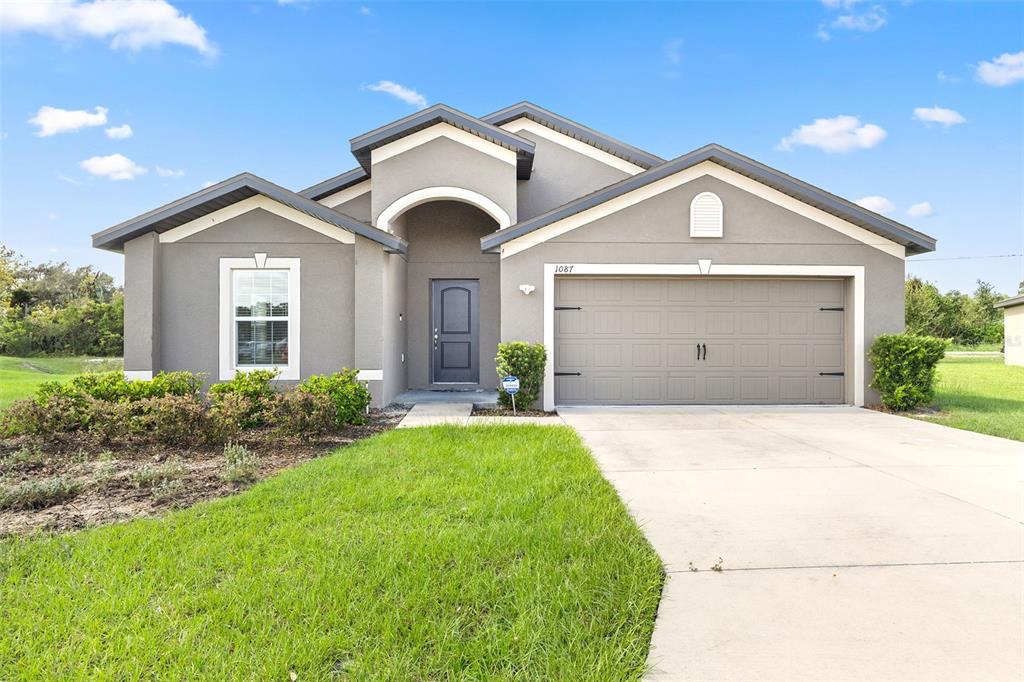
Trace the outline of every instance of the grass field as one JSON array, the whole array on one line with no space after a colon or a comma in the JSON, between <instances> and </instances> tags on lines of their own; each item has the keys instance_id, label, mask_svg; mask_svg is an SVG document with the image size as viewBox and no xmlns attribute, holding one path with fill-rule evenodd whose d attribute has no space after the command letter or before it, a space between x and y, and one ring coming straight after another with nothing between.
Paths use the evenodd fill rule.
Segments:
<instances>
[{"instance_id":1,"label":"grass field","mask_svg":"<svg viewBox=\"0 0 1024 682\"><path fill-rule=\"evenodd\" d=\"M1024 367L1005 365L1001 357L949 357L939 363L936 404L941 411L939 415L914 415L919 418L953 427L1024 441Z\"/></svg>"},{"instance_id":2,"label":"grass field","mask_svg":"<svg viewBox=\"0 0 1024 682\"><path fill-rule=\"evenodd\" d=\"M356 679L427 680L637 680L643 671L663 578L661 563L572 429L543 426L405 428L379 435L274 477L239 495L179 511L158 520L143 520L64 535L0 541L0 679L146 679L289 680Z\"/></svg>"},{"instance_id":3,"label":"grass field","mask_svg":"<svg viewBox=\"0 0 1024 682\"><path fill-rule=\"evenodd\" d=\"M121 358L51 357L30 357L26 358L5 356L0 356L0 411L16 400L31 396L38 385L47 381L64 381L80 373L121 369L123 365Z\"/></svg>"},{"instance_id":4,"label":"grass field","mask_svg":"<svg viewBox=\"0 0 1024 682\"><path fill-rule=\"evenodd\" d=\"M982 343L974 345L967 345L951 343L947 349L947 351L956 352L999 352L1002 348L1002 343Z\"/></svg>"}]
</instances>

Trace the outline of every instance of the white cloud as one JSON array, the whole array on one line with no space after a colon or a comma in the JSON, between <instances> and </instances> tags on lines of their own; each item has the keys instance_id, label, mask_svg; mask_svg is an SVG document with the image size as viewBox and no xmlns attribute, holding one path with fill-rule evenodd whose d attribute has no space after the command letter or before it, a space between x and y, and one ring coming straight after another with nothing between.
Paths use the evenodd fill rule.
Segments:
<instances>
[{"instance_id":1,"label":"white cloud","mask_svg":"<svg viewBox=\"0 0 1024 682\"><path fill-rule=\"evenodd\" d=\"M147 169L138 165L128 158L120 154L114 154L106 156L95 156L82 161L79 165L90 174L114 180L130 180L146 173Z\"/></svg>"},{"instance_id":2,"label":"white cloud","mask_svg":"<svg viewBox=\"0 0 1024 682\"><path fill-rule=\"evenodd\" d=\"M785 151L790 151L796 146L804 145L816 147L827 152L846 152L859 148L864 149L874 147L888 136L885 130L874 124L862 124L858 116L842 115L831 118L816 119L812 124L802 125L780 141L778 148Z\"/></svg>"},{"instance_id":3,"label":"white cloud","mask_svg":"<svg viewBox=\"0 0 1024 682\"><path fill-rule=\"evenodd\" d=\"M926 123L938 123L947 127L965 123L967 120L957 111L950 109L935 106L930 108L924 107L919 107L914 109L914 118Z\"/></svg>"},{"instance_id":4,"label":"white cloud","mask_svg":"<svg viewBox=\"0 0 1024 682\"><path fill-rule=\"evenodd\" d=\"M960 78L955 76L951 76L947 74L943 71L939 71L936 76L937 80L941 83L948 84L956 84L961 82Z\"/></svg>"},{"instance_id":5,"label":"white cloud","mask_svg":"<svg viewBox=\"0 0 1024 682\"><path fill-rule=\"evenodd\" d=\"M683 39L677 38L665 43L662 48L663 55L666 62L672 65L678 65L682 59L682 48L684 43Z\"/></svg>"},{"instance_id":6,"label":"white cloud","mask_svg":"<svg viewBox=\"0 0 1024 682\"><path fill-rule=\"evenodd\" d=\"M830 24L833 29L847 30L863 32L873 32L878 30L887 24L886 13L884 8L880 6L874 6L868 11L858 14L855 13L840 15Z\"/></svg>"},{"instance_id":7,"label":"white cloud","mask_svg":"<svg viewBox=\"0 0 1024 682\"><path fill-rule=\"evenodd\" d=\"M871 195L857 199L854 203L862 207L880 214L889 213L895 209L894 204L886 197L875 195Z\"/></svg>"},{"instance_id":8,"label":"white cloud","mask_svg":"<svg viewBox=\"0 0 1024 682\"><path fill-rule=\"evenodd\" d=\"M95 107L93 112L82 110L66 110L48 106L42 106L33 118L29 118L27 122L40 128L33 134L40 137L50 136L62 133L75 132L83 128L103 125L107 123L107 109L103 107Z\"/></svg>"},{"instance_id":9,"label":"white cloud","mask_svg":"<svg viewBox=\"0 0 1024 682\"><path fill-rule=\"evenodd\" d=\"M977 65L976 74L979 81L991 86L1002 87L1024 79L1024 50L1016 53L1006 53L1002 54L991 61L982 61Z\"/></svg>"},{"instance_id":10,"label":"white cloud","mask_svg":"<svg viewBox=\"0 0 1024 682\"><path fill-rule=\"evenodd\" d=\"M912 217L922 217L930 215L935 211L929 201L925 201L923 202L917 203L910 206L907 211L907 214Z\"/></svg>"},{"instance_id":11,"label":"white cloud","mask_svg":"<svg viewBox=\"0 0 1024 682\"><path fill-rule=\"evenodd\" d=\"M184 176L185 173L184 170L180 170L168 169L156 165L155 170L158 176L168 178L176 178Z\"/></svg>"},{"instance_id":12,"label":"white cloud","mask_svg":"<svg viewBox=\"0 0 1024 682\"><path fill-rule=\"evenodd\" d=\"M148 47L156 47L166 44L177 44L193 48L203 55L211 56L216 54L216 46L208 40L205 30L191 18L164 0L94 0L90 2L44 0L39 2L6 2L0 5L0 28L7 33L34 32L65 40L83 36L98 39L109 39L111 48L137 52Z\"/></svg>"},{"instance_id":13,"label":"white cloud","mask_svg":"<svg viewBox=\"0 0 1024 682\"><path fill-rule=\"evenodd\" d=\"M370 7L366 6L360 6L359 11L360 15L364 16L368 16L372 14L372 11Z\"/></svg>"},{"instance_id":14,"label":"white cloud","mask_svg":"<svg viewBox=\"0 0 1024 682\"><path fill-rule=\"evenodd\" d=\"M425 96L414 90L394 82L386 80L382 80L376 84L365 86L365 89L376 92L383 92L391 95L410 105L420 108L426 107L427 103Z\"/></svg>"},{"instance_id":15,"label":"white cloud","mask_svg":"<svg viewBox=\"0 0 1024 682\"><path fill-rule=\"evenodd\" d=\"M124 123L123 125L106 128L105 131L106 136L111 139L126 139L133 136L133 130L130 125Z\"/></svg>"}]
</instances>

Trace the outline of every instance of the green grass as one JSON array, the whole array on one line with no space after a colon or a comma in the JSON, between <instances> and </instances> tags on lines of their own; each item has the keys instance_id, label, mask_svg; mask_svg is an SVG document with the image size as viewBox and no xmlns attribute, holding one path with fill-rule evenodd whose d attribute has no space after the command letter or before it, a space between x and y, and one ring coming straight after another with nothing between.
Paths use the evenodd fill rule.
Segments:
<instances>
[{"instance_id":1,"label":"green grass","mask_svg":"<svg viewBox=\"0 0 1024 682\"><path fill-rule=\"evenodd\" d=\"M938 415L914 415L919 418L957 428L1024 441L1024 367L1004 365L1002 357L951 357L939 362L936 392L936 405L942 412Z\"/></svg>"},{"instance_id":2,"label":"green grass","mask_svg":"<svg viewBox=\"0 0 1024 682\"><path fill-rule=\"evenodd\" d=\"M49 381L65 381L80 373L121 369L122 363L120 358L91 359L84 357L30 357L26 358L6 356L0 356L0 411L16 400L31 396L40 384Z\"/></svg>"},{"instance_id":3,"label":"green grass","mask_svg":"<svg viewBox=\"0 0 1024 682\"><path fill-rule=\"evenodd\" d=\"M142 520L67 535L0 541L0 679L148 679L287 680L292 670L299 680L636 680L642 674L663 578L659 560L572 429L546 426L482 426L395 430L361 442L263 482L247 492L170 514L159 520Z\"/></svg>"},{"instance_id":4,"label":"green grass","mask_svg":"<svg viewBox=\"0 0 1024 682\"><path fill-rule=\"evenodd\" d=\"M957 352L998 352L1002 350L1002 343L981 343L974 345L968 345L951 343L948 347L946 351Z\"/></svg>"}]
</instances>

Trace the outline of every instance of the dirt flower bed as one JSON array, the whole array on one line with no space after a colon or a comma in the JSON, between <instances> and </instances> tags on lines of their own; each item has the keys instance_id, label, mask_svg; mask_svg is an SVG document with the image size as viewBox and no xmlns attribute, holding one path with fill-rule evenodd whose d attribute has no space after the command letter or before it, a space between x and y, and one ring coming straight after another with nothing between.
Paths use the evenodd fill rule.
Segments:
<instances>
[{"instance_id":1,"label":"dirt flower bed","mask_svg":"<svg viewBox=\"0 0 1024 682\"><path fill-rule=\"evenodd\" d=\"M324 455L338 448L394 427L402 417L401 413L373 411L364 425L353 425L314 440L284 438L268 429L245 431L231 443L235 448L226 452L224 445L178 447L147 443L120 443L115 446L89 445L88 439L71 436L46 440L25 436L0 440L0 536L41 531L64 531L154 515L206 500L234 494L281 470Z\"/></svg>"},{"instance_id":2,"label":"dirt flower bed","mask_svg":"<svg viewBox=\"0 0 1024 682\"><path fill-rule=\"evenodd\" d=\"M558 413L532 409L517 409L514 414L512 408L496 407L473 407L472 416L494 417L503 416L544 417L556 417Z\"/></svg>"}]
</instances>

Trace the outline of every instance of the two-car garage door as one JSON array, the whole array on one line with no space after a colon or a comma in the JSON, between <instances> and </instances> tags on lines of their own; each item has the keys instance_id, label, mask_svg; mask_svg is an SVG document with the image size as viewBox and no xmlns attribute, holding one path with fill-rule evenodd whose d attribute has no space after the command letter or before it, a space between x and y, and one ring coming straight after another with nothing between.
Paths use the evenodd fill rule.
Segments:
<instances>
[{"instance_id":1,"label":"two-car garage door","mask_svg":"<svg viewBox=\"0 0 1024 682\"><path fill-rule=\"evenodd\" d=\"M608 278L561 277L556 279L555 326L555 398L557 404L678 404L739 403L824 404L845 402L844 281L840 279Z\"/></svg>"}]
</instances>

